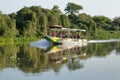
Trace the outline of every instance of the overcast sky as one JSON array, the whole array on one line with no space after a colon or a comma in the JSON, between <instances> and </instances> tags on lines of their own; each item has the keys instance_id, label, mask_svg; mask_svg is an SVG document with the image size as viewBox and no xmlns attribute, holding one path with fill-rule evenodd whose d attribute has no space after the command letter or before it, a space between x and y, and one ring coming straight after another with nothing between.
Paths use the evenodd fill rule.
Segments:
<instances>
[{"instance_id":1,"label":"overcast sky","mask_svg":"<svg viewBox=\"0 0 120 80\"><path fill-rule=\"evenodd\" d=\"M120 17L120 0L0 0L0 11L3 11L1 12L7 14L11 13L16 12L25 6L29 7L32 6L42 6L40 7L51 9L54 5L58 5L62 12L64 12L64 10L66 6L67 3L69 2L73 2L77 4L82 5L84 9L80 12L82 13L86 13L92 16L97 15L103 15L110 18L119 17Z\"/></svg>"}]
</instances>

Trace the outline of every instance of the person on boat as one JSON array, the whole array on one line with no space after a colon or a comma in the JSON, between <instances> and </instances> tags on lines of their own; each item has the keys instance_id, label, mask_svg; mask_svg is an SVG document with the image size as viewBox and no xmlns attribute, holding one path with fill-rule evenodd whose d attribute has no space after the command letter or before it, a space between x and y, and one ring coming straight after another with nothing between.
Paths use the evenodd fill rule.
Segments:
<instances>
[{"instance_id":1,"label":"person on boat","mask_svg":"<svg viewBox=\"0 0 120 80\"><path fill-rule=\"evenodd\" d=\"M77 34L77 39L80 39L80 34Z\"/></svg>"}]
</instances>

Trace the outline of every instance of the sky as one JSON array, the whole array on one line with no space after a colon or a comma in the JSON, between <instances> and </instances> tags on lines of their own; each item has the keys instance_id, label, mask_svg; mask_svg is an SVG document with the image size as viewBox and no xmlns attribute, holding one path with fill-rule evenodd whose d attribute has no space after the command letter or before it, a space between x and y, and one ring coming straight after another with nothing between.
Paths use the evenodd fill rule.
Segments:
<instances>
[{"instance_id":1,"label":"sky","mask_svg":"<svg viewBox=\"0 0 120 80\"><path fill-rule=\"evenodd\" d=\"M27 7L34 6L40 6L43 8L53 9L51 8L55 5L58 5L60 9L63 13L65 13L64 10L66 6L66 5L68 2L72 2L77 4L83 6L83 10L81 11L80 12L80 13L84 13L88 14L92 16L96 16L100 15L103 16L101 15L108 17L112 19L116 17L120 17L120 0L0 0L0 11L3 13L8 14L19 11L19 10L25 6Z\"/></svg>"}]
</instances>

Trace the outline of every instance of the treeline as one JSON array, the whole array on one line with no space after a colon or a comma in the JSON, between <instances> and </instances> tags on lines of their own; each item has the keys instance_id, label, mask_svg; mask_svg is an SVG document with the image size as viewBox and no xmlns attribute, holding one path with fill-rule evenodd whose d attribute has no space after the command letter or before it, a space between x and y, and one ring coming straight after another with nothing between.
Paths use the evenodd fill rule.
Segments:
<instances>
[{"instance_id":1,"label":"treeline","mask_svg":"<svg viewBox=\"0 0 120 80\"><path fill-rule=\"evenodd\" d=\"M8 14L9 15L0 13L0 37L5 37L9 38L16 37L42 37L41 33L42 33L46 34L48 26L55 25L60 25L64 27L72 28L76 28L81 29L81 28L87 30L88 34L95 36L100 32L100 33L104 31L109 31L111 32L109 33L114 33L110 31L118 31L120 30L120 17L116 17L113 19L107 18L109 17L101 16L93 16L93 17L85 13L79 13L79 11L83 9L83 7L74 3L68 3L65 8L66 14L62 13L58 6L56 5L51 9L47 9L43 8L40 6L25 7L18 11L19 12ZM117 34L116 32L115 34Z\"/></svg>"}]
</instances>

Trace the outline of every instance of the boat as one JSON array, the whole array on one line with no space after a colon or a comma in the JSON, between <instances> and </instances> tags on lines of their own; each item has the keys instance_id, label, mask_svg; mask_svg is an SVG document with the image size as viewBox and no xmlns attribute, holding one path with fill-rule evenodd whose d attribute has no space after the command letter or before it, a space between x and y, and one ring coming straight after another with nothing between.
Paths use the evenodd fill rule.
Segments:
<instances>
[{"instance_id":1,"label":"boat","mask_svg":"<svg viewBox=\"0 0 120 80\"><path fill-rule=\"evenodd\" d=\"M45 35L45 39L52 44L65 44L74 45L72 44L77 45L84 43L88 42L86 41L88 40L80 37L80 33L78 32L85 32L86 30L81 29L77 29L65 28L61 27L63 26L54 25L52 26L50 26L49 30L47 31L49 31L47 35ZM74 34L75 35L72 34L73 32ZM77 32L77 36L76 34Z\"/></svg>"}]
</instances>

